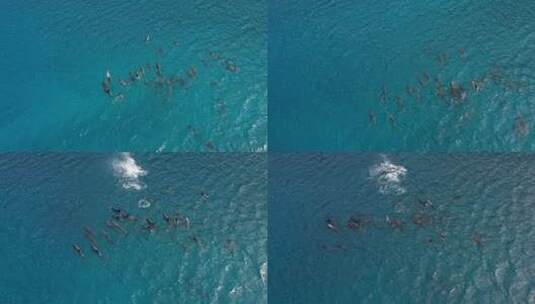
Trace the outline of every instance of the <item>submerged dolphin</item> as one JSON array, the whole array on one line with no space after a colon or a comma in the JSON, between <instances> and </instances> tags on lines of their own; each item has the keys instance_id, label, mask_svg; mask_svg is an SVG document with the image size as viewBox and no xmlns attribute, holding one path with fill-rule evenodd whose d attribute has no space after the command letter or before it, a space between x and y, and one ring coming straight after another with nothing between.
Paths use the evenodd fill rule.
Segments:
<instances>
[{"instance_id":1,"label":"submerged dolphin","mask_svg":"<svg viewBox=\"0 0 535 304\"><path fill-rule=\"evenodd\" d=\"M84 255L79 245L77 244L73 244L72 247L75 251L78 256L83 257L84 257Z\"/></svg>"},{"instance_id":2,"label":"submerged dolphin","mask_svg":"<svg viewBox=\"0 0 535 304\"><path fill-rule=\"evenodd\" d=\"M108 220L106 223L108 227L112 228L116 230L117 230L125 235L129 234L128 233L125 229L116 222L112 220Z\"/></svg>"}]
</instances>

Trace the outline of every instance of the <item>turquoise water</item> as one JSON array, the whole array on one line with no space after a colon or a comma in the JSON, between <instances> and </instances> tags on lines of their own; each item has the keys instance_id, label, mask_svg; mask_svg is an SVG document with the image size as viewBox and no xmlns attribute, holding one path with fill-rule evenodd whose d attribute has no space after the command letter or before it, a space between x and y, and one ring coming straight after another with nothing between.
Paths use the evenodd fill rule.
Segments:
<instances>
[{"instance_id":1,"label":"turquoise water","mask_svg":"<svg viewBox=\"0 0 535 304\"><path fill-rule=\"evenodd\" d=\"M491 0L481 1L361 1L299 0L295 1L269 1L269 132L270 150L290 152L297 151L417 151L529 151L535 148L535 132L529 130L535 125L532 97L535 89L535 64L531 55L535 49L535 2L526 0L516 1Z\"/></svg>"},{"instance_id":2,"label":"turquoise water","mask_svg":"<svg viewBox=\"0 0 535 304\"><path fill-rule=\"evenodd\" d=\"M0 149L12 151L28 150L85 151L264 151L267 143L267 65L266 61L267 15L264 1L172 1L168 0L148 1L141 0L129 1L113 0L89 4L85 1L28 1L6 0L1 6L0 77ZM105 94L102 85L108 69L111 75L111 97ZM143 78L132 83L129 76L143 68ZM161 75L156 72L156 63L161 65Z\"/></svg>"},{"instance_id":3,"label":"turquoise water","mask_svg":"<svg viewBox=\"0 0 535 304\"><path fill-rule=\"evenodd\" d=\"M269 278L268 289L270 302L277 303L535 303L534 201L535 197L534 157L529 155L443 154L429 155L327 154L299 154L283 155L271 154L269 160ZM329 230L328 219L334 227Z\"/></svg>"},{"instance_id":4,"label":"turquoise water","mask_svg":"<svg viewBox=\"0 0 535 304\"><path fill-rule=\"evenodd\" d=\"M266 285L267 257L266 156L261 154L92 154L33 154L0 154L0 303L267 303ZM107 227L106 223L112 214L111 206L125 210L139 219L135 222L126 220L117 221L128 233L125 237L120 231ZM84 227L88 227L95 235L97 247L102 253L101 259L91 251L89 239L84 236ZM161 214L175 216L177 211L181 214L179 225L167 227ZM142 222L147 217L156 222L157 228L151 233L142 229ZM70 246L78 244L86 257L80 258ZM150 202L149 208L139 208L140 199ZM108 243L102 231L112 239L113 244Z\"/></svg>"}]
</instances>

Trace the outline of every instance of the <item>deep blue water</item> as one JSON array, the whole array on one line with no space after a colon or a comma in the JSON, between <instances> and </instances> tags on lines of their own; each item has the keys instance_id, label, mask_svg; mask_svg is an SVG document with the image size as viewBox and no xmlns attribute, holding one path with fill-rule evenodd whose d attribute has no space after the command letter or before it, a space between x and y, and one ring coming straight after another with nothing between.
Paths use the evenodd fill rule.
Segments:
<instances>
[{"instance_id":1,"label":"deep blue water","mask_svg":"<svg viewBox=\"0 0 535 304\"><path fill-rule=\"evenodd\" d=\"M178 1L167 0L147 1L143 0L75 1L34 1L5 0L0 5L1 35L0 50L0 149L12 151L29 150L80 151L265 151L267 142L267 61L266 57L267 17L265 2L244 0L228 2L208 0ZM102 85L107 69L112 77L111 98L104 93ZM144 74L140 81L131 82L128 75L143 68ZM161 76L156 71L156 63L161 65Z\"/></svg>"},{"instance_id":2,"label":"deep blue water","mask_svg":"<svg viewBox=\"0 0 535 304\"><path fill-rule=\"evenodd\" d=\"M535 62L531 59L535 48L535 2L527 0L515 1L492 0L480 1L391 1L387 0L367 1L298 0L294 1L269 1L268 41L269 135L270 151L279 151L402 151L526 151L535 149L534 114L532 95L535 91ZM474 80L478 90L472 86Z\"/></svg>"},{"instance_id":3,"label":"deep blue water","mask_svg":"<svg viewBox=\"0 0 535 304\"><path fill-rule=\"evenodd\" d=\"M267 267L266 155L260 154L31 154L0 154L0 303L267 303L266 285ZM127 236L107 227L111 206L122 208L138 218L137 222L122 220L117 222L129 232ZM96 235L97 246L104 255L101 259L91 251L90 243L83 234L85 225ZM177 227L167 226L162 218L163 213L173 216L180 211L182 221ZM142 229L142 222L147 217L157 222L156 230L151 233ZM86 257L80 258L70 246L78 243ZM143 209L138 207L138 202L143 199L150 201L151 207ZM115 244L109 244L100 232L105 231ZM185 223L189 218L189 228Z\"/></svg>"},{"instance_id":4,"label":"deep blue water","mask_svg":"<svg viewBox=\"0 0 535 304\"><path fill-rule=\"evenodd\" d=\"M535 158L529 155L441 154L432 155L326 154L296 154L286 155L270 154L269 159L269 242L268 246L269 262L268 296L271 303L535 303L535 230L533 224L535 213ZM328 228L329 218L334 228Z\"/></svg>"}]
</instances>

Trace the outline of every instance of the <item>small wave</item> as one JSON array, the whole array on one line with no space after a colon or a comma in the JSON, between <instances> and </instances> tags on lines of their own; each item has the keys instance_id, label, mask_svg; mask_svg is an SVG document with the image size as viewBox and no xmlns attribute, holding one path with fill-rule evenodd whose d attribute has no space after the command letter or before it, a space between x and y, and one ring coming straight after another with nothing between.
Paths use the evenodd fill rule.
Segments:
<instances>
[{"instance_id":1,"label":"small wave","mask_svg":"<svg viewBox=\"0 0 535 304\"><path fill-rule=\"evenodd\" d=\"M390 194L399 195L405 193L406 189L401 185L403 180L407 173L407 169L400 165L396 165L391 162L386 156L382 155L382 159L381 163L373 166L369 169L369 173L370 177L374 179L377 183L380 193L385 194Z\"/></svg>"},{"instance_id":2,"label":"small wave","mask_svg":"<svg viewBox=\"0 0 535 304\"><path fill-rule=\"evenodd\" d=\"M145 188L146 186L140 179L140 177L147 175L147 171L137 164L135 160L130 153L121 153L118 158L114 159L112 163L115 174L119 177L122 184L123 188L128 189L140 190Z\"/></svg>"},{"instance_id":3,"label":"small wave","mask_svg":"<svg viewBox=\"0 0 535 304\"><path fill-rule=\"evenodd\" d=\"M140 199L138 202L138 207L143 209L148 208L151 206L150 200L149 202L147 199Z\"/></svg>"}]
</instances>

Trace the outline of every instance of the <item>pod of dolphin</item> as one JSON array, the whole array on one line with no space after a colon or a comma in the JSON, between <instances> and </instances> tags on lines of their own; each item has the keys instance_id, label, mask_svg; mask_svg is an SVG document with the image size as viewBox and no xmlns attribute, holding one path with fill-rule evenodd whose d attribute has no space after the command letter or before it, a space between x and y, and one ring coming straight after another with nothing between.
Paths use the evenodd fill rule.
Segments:
<instances>
[{"instance_id":1,"label":"pod of dolphin","mask_svg":"<svg viewBox=\"0 0 535 304\"><path fill-rule=\"evenodd\" d=\"M447 232L446 222L452 218L449 215L441 213L431 200L417 197L415 201L416 207L408 214L385 215L380 217L358 213L350 215L345 220L337 219L330 215L325 216L323 226L329 231L337 235L341 235L345 233L364 233L371 229L387 229L399 233L417 233L425 230L426 236L424 242L430 244L444 242L447 240ZM484 245L483 236L477 231L473 231L469 239L472 244L479 248ZM345 245L338 243L332 247L325 244L320 244L320 248L325 250L340 249L344 251L348 249ZM452 200L458 200L463 196L459 195L455 195Z\"/></svg>"},{"instance_id":2,"label":"pod of dolphin","mask_svg":"<svg viewBox=\"0 0 535 304\"><path fill-rule=\"evenodd\" d=\"M495 65L482 75L469 81L466 83L462 83L455 80L444 81L441 72L438 72L436 76L432 77L429 73L425 71L416 77L417 86L411 83L406 85L404 93L391 92L385 84L378 95L378 102L385 114L386 120L393 129L396 129L402 125L406 127L405 123L398 122L396 115L398 115L404 111L406 106L406 101L412 100L415 101L414 106L425 106L424 98L431 102L436 99L447 105L460 106L466 103L472 95L476 95L493 86L501 86L506 89L511 90L519 89L527 86L527 83L516 80L508 79L500 66ZM512 129L517 139L521 139L529 135L529 125L523 115L518 114L513 123ZM451 59L449 53L440 53L436 59L442 69L449 64ZM368 111L368 123L371 127L378 125L378 115L371 107ZM460 48L456 57L463 62L466 58L465 50ZM461 116L461 120L466 120L469 115L465 113Z\"/></svg>"},{"instance_id":3,"label":"pod of dolphin","mask_svg":"<svg viewBox=\"0 0 535 304\"><path fill-rule=\"evenodd\" d=\"M196 66L192 65L183 72L174 73L172 72L166 73L163 68L161 62L155 62L137 66L134 70L129 71L127 77L120 78L117 82L124 92L133 86L139 85L143 85L167 92L167 96L166 100L169 101L173 94L174 90L186 87L195 79L197 78L198 70ZM101 86L103 93L113 101L123 101L125 97L124 93L114 91L118 84L114 82L111 71L106 70L104 76ZM209 51L205 59L202 60L205 66L209 65L209 60L217 62L227 71L231 73L238 73L240 69L233 60L224 57L216 51ZM155 49L158 57L163 57L165 53L161 46ZM150 34L145 37L145 44L149 44L151 40ZM180 45L175 41L171 47L174 48Z\"/></svg>"},{"instance_id":4,"label":"pod of dolphin","mask_svg":"<svg viewBox=\"0 0 535 304\"><path fill-rule=\"evenodd\" d=\"M109 208L110 213L109 218L105 221L105 226L95 230L88 226L84 226L82 230L83 237L93 254L101 258L105 256L101 249L104 242L111 246L115 245L119 240L133 233L144 233L150 235L162 231L173 231L177 232L181 231L188 234L187 240L191 241L195 245L202 246L201 238L191 231L192 224L189 217L179 212L168 213L164 212L160 213L161 219L147 217L141 218L128 212L124 209L113 206ZM71 245L75 254L81 258L86 258L86 252L80 242ZM226 239L224 245L224 249L233 256L236 249L236 242L231 239ZM208 199L208 194L203 191L200 195L202 199Z\"/></svg>"},{"instance_id":5,"label":"pod of dolphin","mask_svg":"<svg viewBox=\"0 0 535 304\"><path fill-rule=\"evenodd\" d=\"M193 65L181 72L165 71L162 63L158 61L154 63L147 63L139 65L132 70L128 72L126 77L121 77L117 81L110 70L106 70L101 84L101 88L104 95L114 102L121 102L126 100L127 92L132 88L142 86L156 90L156 94L164 93L166 102L171 101L176 90L184 89L190 86L193 81L197 78L199 72L197 67ZM215 62L226 71L233 74L239 73L240 69L232 59L223 57L219 52L209 51L202 60L203 66L207 67ZM189 124L186 131L188 135L196 141L201 142L205 142L204 147L209 151L215 151L219 150L211 140L205 141L200 138L199 131ZM226 103L219 97L216 101L215 106L218 115L223 116L226 114ZM161 47L154 48L158 58L164 57L165 53ZM149 33L144 39L144 43L148 46L150 45L152 38ZM214 87L218 86L218 82L214 80L210 82L210 86ZM172 45L171 50L179 46L179 44L176 40Z\"/></svg>"}]
</instances>

